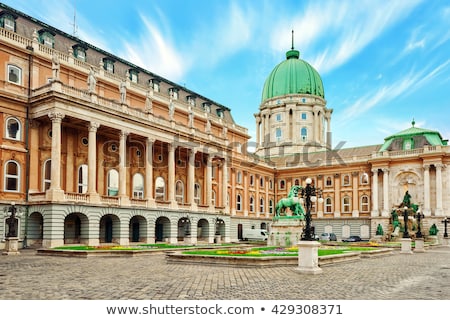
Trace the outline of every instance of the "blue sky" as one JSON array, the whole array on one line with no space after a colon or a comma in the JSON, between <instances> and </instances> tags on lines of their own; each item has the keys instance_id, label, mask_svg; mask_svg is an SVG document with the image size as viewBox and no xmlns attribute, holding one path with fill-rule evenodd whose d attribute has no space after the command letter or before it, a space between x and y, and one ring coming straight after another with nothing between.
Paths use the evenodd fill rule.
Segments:
<instances>
[{"instance_id":1,"label":"blue sky","mask_svg":"<svg viewBox=\"0 0 450 320\"><path fill-rule=\"evenodd\" d=\"M301 52L301 58L309 62L322 76L328 108L333 108L332 122L333 146L345 141L345 147L381 144L387 136L410 127L414 117L417 127L438 130L446 140L450 138L450 1L402 0L398 1L368 0L349 1L229 0L130 0L126 1L94 0L8 0L4 3L68 33L73 34L74 11L76 15L76 35L82 39L207 97L230 108L237 123L248 128L249 134L255 137L254 113L258 111L264 81L275 66L285 59L285 53L291 47L291 29L295 32L294 47Z\"/></svg>"}]
</instances>

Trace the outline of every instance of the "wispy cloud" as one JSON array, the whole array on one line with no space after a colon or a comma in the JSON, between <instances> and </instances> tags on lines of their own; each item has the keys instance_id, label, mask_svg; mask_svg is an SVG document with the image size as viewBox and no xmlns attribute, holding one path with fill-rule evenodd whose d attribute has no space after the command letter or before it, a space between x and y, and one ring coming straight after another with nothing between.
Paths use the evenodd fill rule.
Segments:
<instances>
[{"instance_id":1,"label":"wispy cloud","mask_svg":"<svg viewBox=\"0 0 450 320\"><path fill-rule=\"evenodd\" d=\"M391 101L396 98L402 95L405 96L411 94L431 81L450 67L450 59L449 59L435 67L426 67L417 72L411 71L409 73L388 85L381 86L357 99L353 104L343 110L341 114L341 121L346 122L353 120L367 112L371 109Z\"/></svg>"},{"instance_id":2,"label":"wispy cloud","mask_svg":"<svg viewBox=\"0 0 450 320\"><path fill-rule=\"evenodd\" d=\"M422 0L414 1L390 1L386 2L374 1L361 1L345 2L339 1L311 2L305 10L288 21L279 22L280 27L275 27L271 45L276 49L285 48L286 44L279 39L279 32L287 32L293 25L299 34L299 39L295 41L301 49L305 51L311 63L322 75L342 65L348 61L388 29L408 15Z\"/></svg>"}]
</instances>

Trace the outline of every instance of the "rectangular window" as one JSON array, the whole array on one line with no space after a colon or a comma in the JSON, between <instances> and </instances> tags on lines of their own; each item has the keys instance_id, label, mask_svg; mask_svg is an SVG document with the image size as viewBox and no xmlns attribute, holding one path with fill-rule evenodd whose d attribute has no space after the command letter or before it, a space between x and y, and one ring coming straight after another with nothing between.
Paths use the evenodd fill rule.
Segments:
<instances>
[{"instance_id":1,"label":"rectangular window","mask_svg":"<svg viewBox=\"0 0 450 320\"><path fill-rule=\"evenodd\" d=\"M307 115L304 111L302 114L301 112L301 119L303 120L307 120Z\"/></svg>"},{"instance_id":2,"label":"rectangular window","mask_svg":"<svg viewBox=\"0 0 450 320\"><path fill-rule=\"evenodd\" d=\"M276 113L276 121L278 122L282 121L282 116L279 112L277 115Z\"/></svg>"},{"instance_id":3,"label":"rectangular window","mask_svg":"<svg viewBox=\"0 0 450 320\"><path fill-rule=\"evenodd\" d=\"M4 21L4 28L10 31L14 32L15 30L15 21L13 19L9 18L5 18Z\"/></svg>"}]
</instances>

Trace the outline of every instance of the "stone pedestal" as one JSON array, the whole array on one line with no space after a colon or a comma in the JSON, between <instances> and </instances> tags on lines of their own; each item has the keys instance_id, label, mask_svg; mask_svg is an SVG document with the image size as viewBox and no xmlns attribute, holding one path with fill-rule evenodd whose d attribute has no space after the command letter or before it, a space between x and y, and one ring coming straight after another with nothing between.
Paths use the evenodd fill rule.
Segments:
<instances>
[{"instance_id":1,"label":"stone pedestal","mask_svg":"<svg viewBox=\"0 0 450 320\"><path fill-rule=\"evenodd\" d=\"M294 270L298 273L307 274L317 274L322 273L322 269L318 266L318 249L321 244L316 241L298 241L298 267Z\"/></svg>"},{"instance_id":2,"label":"stone pedestal","mask_svg":"<svg viewBox=\"0 0 450 320\"><path fill-rule=\"evenodd\" d=\"M425 252L424 245L424 239L422 238L417 238L415 241L415 247L414 252Z\"/></svg>"},{"instance_id":3,"label":"stone pedestal","mask_svg":"<svg viewBox=\"0 0 450 320\"><path fill-rule=\"evenodd\" d=\"M303 231L304 221L296 217L289 216L287 217L279 217L279 219L273 221L270 228L270 232L268 240L268 246L272 246L289 247L295 245L301 239L301 235Z\"/></svg>"},{"instance_id":4,"label":"stone pedestal","mask_svg":"<svg viewBox=\"0 0 450 320\"><path fill-rule=\"evenodd\" d=\"M192 245L192 239L191 235L188 235L184 236L184 244L190 245L191 243Z\"/></svg>"},{"instance_id":5,"label":"stone pedestal","mask_svg":"<svg viewBox=\"0 0 450 320\"><path fill-rule=\"evenodd\" d=\"M446 246L450 246L450 238L445 238L445 236L442 240L442 245Z\"/></svg>"},{"instance_id":6,"label":"stone pedestal","mask_svg":"<svg viewBox=\"0 0 450 320\"><path fill-rule=\"evenodd\" d=\"M19 238L17 237L7 237L5 240L5 246L4 250L2 254L5 255L16 255L20 254L19 249L18 251Z\"/></svg>"},{"instance_id":7,"label":"stone pedestal","mask_svg":"<svg viewBox=\"0 0 450 320\"><path fill-rule=\"evenodd\" d=\"M214 238L214 243L219 244L221 243L221 235L215 235Z\"/></svg>"},{"instance_id":8,"label":"stone pedestal","mask_svg":"<svg viewBox=\"0 0 450 320\"><path fill-rule=\"evenodd\" d=\"M400 253L412 254L413 253L411 249L411 239L409 238L402 238L400 239L401 245L401 249Z\"/></svg>"}]
</instances>

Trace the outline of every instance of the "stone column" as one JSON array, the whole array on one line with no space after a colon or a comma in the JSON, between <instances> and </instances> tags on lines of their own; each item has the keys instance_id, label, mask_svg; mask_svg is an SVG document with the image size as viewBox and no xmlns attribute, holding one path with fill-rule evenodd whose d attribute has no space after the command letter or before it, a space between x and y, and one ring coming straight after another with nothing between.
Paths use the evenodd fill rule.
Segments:
<instances>
[{"instance_id":1,"label":"stone column","mask_svg":"<svg viewBox=\"0 0 450 320\"><path fill-rule=\"evenodd\" d=\"M442 196L443 194L442 190L443 186L442 181L442 168L445 166L441 163L439 164L435 164L436 172L436 207L435 216L439 216L443 214L443 200Z\"/></svg>"},{"instance_id":2,"label":"stone column","mask_svg":"<svg viewBox=\"0 0 450 320\"><path fill-rule=\"evenodd\" d=\"M206 205L208 206L208 210L213 211L214 209L212 203L212 159L211 155L207 154L206 177L205 176L206 181L205 185L206 189Z\"/></svg>"},{"instance_id":3,"label":"stone column","mask_svg":"<svg viewBox=\"0 0 450 320\"><path fill-rule=\"evenodd\" d=\"M52 135L51 158L51 183L50 188L47 192L48 197L53 201L64 200L64 192L61 188L61 127L62 119L66 116L62 113L57 111L51 111L48 115L52 123Z\"/></svg>"},{"instance_id":4,"label":"stone column","mask_svg":"<svg viewBox=\"0 0 450 320\"><path fill-rule=\"evenodd\" d=\"M197 208L197 204L196 204L194 199L195 189L195 156L196 152L195 149L189 149L188 152L188 161L187 192L187 201L191 206L192 210L194 210Z\"/></svg>"},{"instance_id":5,"label":"stone column","mask_svg":"<svg viewBox=\"0 0 450 320\"><path fill-rule=\"evenodd\" d=\"M374 217L378 217L379 215L379 210L378 206L379 202L378 197L378 170L377 168L371 170L373 174L372 179L372 188L371 186L372 192L372 205L371 216Z\"/></svg>"},{"instance_id":6,"label":"stone column","mask_svg":"<svg viewBox=\"0 0 450 320\"><path fill-rule=\"evenodd\" d=\"M145 170L145 196L147 200L148 204L148 206L153 207L156 205L153 195L153 147L154 139L152 138L147 138L146 143L146 160L145 158L146 163Z\"/></svg>"},{"instance_id":7,"label":"stone column","mask_svg":"<svg viewBox=\"0 0 450 320\"><path fill-rule=\"evenodd\" d=\"M226 214L227 213L229 212L229 207L227 203L228 193L228 166L227 161L229 161L225 158L223 159L222 172L222 205L225 209L224 208Z\"/></svg>"},{"instance_id":8,"label":"stone column","mask_svg":"<svg viewBox=\"0 0 450 320\"><path fill-rule=\"evenodd\" d=\"M389 210L389 170L388 168L384 168L382 169L383 173L383 207L382 216L387 217L388 217L390 213Z\"/></svg>"},{"instance_id":9,"label":"stone column","mask_svg":"<svg viewBox=\"0 0 450 320\"><path fill-rule=\"evenodd\" d=\"M122 204L128 204L129 202L129 197L127 196L126 183L127 178L126 157L126 147L127 137L129 133L124 131L121 131L120 135L119 156L119 195L121 203Z\"/></svg>"},{"instance_id":10,"label":"stone column","mask_svg":"<svg viewBox=\"0 0 450 320\"><path fill-rule=\"evenodd\" d=\"M96 168L97 162L97 151L96 132L100 125L95 122L91 122L88 126L89 133L88 140L88 187L89 201L97 203L100 202L100 198L98 194L96 186L97 178L97 172Z\"/></svg>"},{"instance_id":11,"label":"stone column","mask_svg":"<svg viewBox=\"0 0 450 320\"><path fill-rule=\"evenodd\" d=\"M170 202L170 206L173 207L177 207L177 204L175 200L175 148L174 144L169 143L168 146L168 179L167 183L168 189L168 201Z\"/></svg>"},{"instance_id":12,"label":"stone column","mask_svg":"<svg viewBox=\"0 0 450 320\"><path fill-rule=\"evenodd\" d=\"M423 165L424 171L424 186L423 191L424 189L424 205L423 214L426 216L430 216L431 214L430 201L430 172L429 174L430 165L426 164Z\"/></svg>"},{"instance_id":13,"label":"stone column","mask_svg":"<svg viewBox=\"0 0 450 320\"><path fill-rule=\"evenodd\" d=\"M340 217L341 209L341 197L340 188L341 184L340 175L338 174L337 173L334 177L335 200L334 201L334 216L335 218L339 218Z\"/></svg>"},{"instance_id":14,"label":"stone column","mask_svg":"<svg viewBox=\"0 0 450 320\"><path fill-rule=\"evenodd\" d=\"M29 178L30 184L28 192L31 194L35 192L39 192L41 188L40 187L38 176L41 169L39 165L39 127L40 123L35 120L29 121L30 127L30 140L29 147L30 161L29 159L30 167L30 176Z\"/></svg>"},{"instance_id":15,"label":"stone column","mask_svg":"<svg viewBox=\"0 0 450 320\"><path fill-rule=\"evenodd\" d=\"M359 204L360 202L358 190L358 183L359 173L357 172L352 172L352 217L358 217L359 215Z\"/></svg>"},{"instance_id":16,"label":"stone column","mask_svg":"<svg viewBox=\"0 0 450 320\"><path fill-rule=\"evenodd\" d=\"M320 123L319 113L321 108L318 106L314 106L313 109L314 118L313 127L313 133L314 137L313 137L312 141L319 143L320 143L319 122Z\"/></svg>"}]
</instances>

